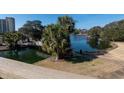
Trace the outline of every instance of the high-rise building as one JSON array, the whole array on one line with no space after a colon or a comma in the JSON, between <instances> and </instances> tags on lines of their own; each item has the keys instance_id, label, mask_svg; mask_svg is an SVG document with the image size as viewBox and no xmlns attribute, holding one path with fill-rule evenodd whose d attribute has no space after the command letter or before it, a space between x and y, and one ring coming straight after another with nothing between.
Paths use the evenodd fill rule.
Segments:
<instances>
[{"instance_id":1,"label":"high-rise building","mask_svg":"<svg viewBox=\"0 0 124 93\"><path fill-rule=\"evenodd\" d=\"M15 19L11 17L6 17L5 21L6 19L6 28L7 32L14 31L15 31Z\"/></svg>"},{"instance_id":2,"label":"high-rise building","mask_svg":"<svg viewBox=\"0 0 124 93\"><path fill-rule=\"evenodd\" d=\"M0 19L0 31L1 33L6 32L6 20L4 19Z\"/></svg>"},{"instance_id":3,"label":"high-rise building","mask_svg":"<svg viewBox=\"0 0 124 93\"><path fill-rule=\"evenodd\" d=\"M1 33L6 32L15 31L15 19L11 17L6 17L6 19L0 19L0 31Z\"/></svg>"}]
</instances>

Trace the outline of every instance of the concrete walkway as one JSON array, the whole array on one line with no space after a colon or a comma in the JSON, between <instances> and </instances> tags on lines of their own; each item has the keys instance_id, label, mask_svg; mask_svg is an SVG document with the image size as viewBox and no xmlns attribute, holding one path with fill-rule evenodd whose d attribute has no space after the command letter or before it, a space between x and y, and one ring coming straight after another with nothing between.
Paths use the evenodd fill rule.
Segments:
<instances>
[{"instance_id":1,"label":"concrete walkway","mask_svg":"<svg viewBox=\"0 0 124 93\"><path fill-rule=\"evenodd\" d=\"M93 79L94 77L87 76L75 74L61 71L51 69L43 67L37 66L30 64L25 63L17 61L4 58L0 57L0 77L4 78L5 79L91 79L91 78Z\"/></svg>"},{"instance_id":2,"label":"concrete walkway","mask_svg":"<svg viewBox=\"0 0 124 93\"><path fill-rule=\"evenodd\" d=\"M99 57L107 59L110 59L115 61L115 60L119 61L123 61L124 63L124 42L115 42L115 45L116 43L118 47L116 49L112 50L108 53L102 56L99 56Z\"/></svg>"},{"instance_id":3,"label":"concrete walkway","mask_svg":"<svg viewBox=\"0 0 124 93\"><path fill-rule=\"evenodd\" d=\"M118 46L116 49L112 50L108 53L104 55L100 56L99 57L104 61L109 63L116 64L118 68L119 69L115 68L116 70L112 72L107 74L103 74L102 77L102 78L117 79L124 79L124 42L116 42L116 43Z\"/></svg>"}]
</instances>

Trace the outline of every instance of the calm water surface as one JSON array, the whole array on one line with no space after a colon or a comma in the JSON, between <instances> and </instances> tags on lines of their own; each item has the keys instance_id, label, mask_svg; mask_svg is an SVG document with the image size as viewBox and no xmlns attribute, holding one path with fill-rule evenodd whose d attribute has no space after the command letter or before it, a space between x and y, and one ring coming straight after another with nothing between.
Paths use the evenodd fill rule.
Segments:
<instances>
[{"instance_id":1,"label":"calm water surface","mask_svg":"<svg viewBox=\"0 0 124 93\"><path fill-rule=\"evenodd\" d=\"M13 50L5 51L0 51L0 56L3 57L17 60L28 63L33 63L44 59L48 57L45 57L43 53L35 49L27 48L26 49L18 50L19 51L15 50L17 51ZM72 35L70 36L71 42L71 46L74 51L81 51L79 50L93 52L97 50L97 49L92 48L87 42L87 37L83 36L76 35Z\"/></svg>"},{"instance_id":2,"label":"calm water surface","mask_svg":"<svg viewBox=\"0 0 124 93\"><path fill-rule=\"evenodd\" d=\"M25 48L27 49L17 50L19 51L15 50L17 51L13 50L5 51L0 51L0 56L3 57L13 59L24 62L28 63L32 63L31 64L38 61L45 59L47 57L43 57L43 53L40 53L42 52L35 50L37 49Z\"/></svg>"},{"instance_id":3,"label":"calm water surface","mask_svg":"<svg viewBox=\"0 0 124 93\"><path fill-rule=\"evenodd\" d=\"M80 35L72 35L70 36L71 42L71 46L74 51L80 51L80 50L84 51L93 52L97 51L97 49L93 48L88 44L88 40L86 36Z\"/></svg>"}]
</instances>

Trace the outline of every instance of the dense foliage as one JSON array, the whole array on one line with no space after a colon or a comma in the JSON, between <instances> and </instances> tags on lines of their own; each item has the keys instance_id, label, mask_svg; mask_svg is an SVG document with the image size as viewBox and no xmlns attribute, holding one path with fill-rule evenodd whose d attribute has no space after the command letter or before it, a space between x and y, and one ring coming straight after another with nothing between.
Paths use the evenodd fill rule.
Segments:
<instances>
[{"instance_id":1,"label":"dense foliage","mask_svg":"<svg viewBox=\"0 0 124 93\"><path fill-rule=\"evenodd\" d=\"M62 25L60 26L66 30L64 31L68 31L69 33L73 33L75 29L75 22L73 18L68 16L60 16L62 17L58 17L58 19L57 24Z\"/></svg>"},{"instance_id":2,"label":"dense foliage","mask_svg":"<svg viewBox=\"0 0 124 93\"><path fill-rule=\"evenodd\" d=\"M124 41L124 20L119 20L121 21L113 22L111 23L106 25L103 29L104 29L105 32L106 30L106 36L112 41Z\"/></svg>"},{"instance_id":3,"label":"dense foliage","mask_svg":"<svg viewBox=\"0 0 124 93\"><path fill-rule=\"evenodd\" d=\"M42 43L42 50L47 53L51 55L52 55L56 56L57 60L59 58L63 58L71 54L70 33L79 34L88 34L89 38L89 44L94 48L105 49L109 47L110 47L110 42L113 41L124 41L124 20L119 21L108 24L103 27L97 26L94 27L88 30L88 31L84 29L79 29L75 28L75 21L72 17L66 16L60 16L62 17L58 17L58 19L56 23L55 24L51 24L46 26L43 26L41 21L37 20L31 21L27 21L19 30L19 32L8 32L3 35L3 33L0 33L1 34L4 36L4 40L10 47L11 48L16 46L18 41L26 38L31 39L35 41L41 41Z\"/></svg>"},{"instance_id":4,"label":"dense foliage","mask_svg":"<svg viewBox=\"0 0 124 93\"><path fill-rule=\"evenodd\" d=\"M75 29L74 34L76 35L81 33L81 30L79 29Z\"/></svg>"},{"instance_id":5,"label":"dense foliage","mask_svg":"<svg viewBox=\"0 0 124 93\"><path fill-rule=\"evenodd\" d=\"M31 38L35 40L40 40L41 38L42 32L44 28L44 27L41 23L41 21L37 20L33 20L35 21L28 21L23 25L24 26L20 28L19 31L24 35L29 38Z\"/></svg>"},{"instance_id":6,"label":"dense foliage","mask_svg":"<svg viewBox=\"0 0 124 93\"><path fill-rule=\"evenodd\" d=\"M98 37L103 29L99 26L96 26L92 28L88 31L88 35L90 35L91 37L95 37L93 36Z\"/></svg>"},{"instance_id":7,"label":"dense foliage","mask_svg":"<svg viewBox=\"0 0 124 93\"><path fill-rule=\"evenodd\" d=\"M103 28L102 28L98 26L91 28L88 33L90 37L89 42L89 43L93 48L104 49L110 47L110 41L108 37L106 35L106 31L103 31Z\"/></svg>"},{"instance_id":8,"label":"dense foliage","mask_svg":"<svg viewBox=\"0 0 124 93\"><path fill-rule=\"evenodd\" d=\"M56 56L57 60L59 58L63 58L68 55L69 55L71 49L70 48L70 33L73 33L74 32L74 28L75 24L73 19L71 17L67 16L62 16L64 17L59 17L58 20L57 24L52 24L45 27L43 34L42 45L43 43L42 47L42 50L48 53L49 54Z\"/></svg>"},{"instance_id":9,"label":"dense foliage","mask_svg":"<svg viewBox=\"0 0 124 93\"><path fill-rule=\"evenodd\" d=\"M8 44L10 48L16 48L16 46L19 40L21 39L22 35L18 32L7 32L6 34L5 32L3 39L4 37L4 41Z\"/></svg>"},{"instance_id":10,"label":"dense foliage","mask_svg":"<svg viewBox=\"0 0 124 93\"><path fill-rule=\"evenodd\" d=\"M90 29L88 33L91 38L89 42L93 47L104 48L108 48L110 45L110 41L124 41L124 20L120 20L120 21L113 22L108 24L103 27L102 28L97 26L98 27L94 27Z\"/></svg>"}]
</instances>

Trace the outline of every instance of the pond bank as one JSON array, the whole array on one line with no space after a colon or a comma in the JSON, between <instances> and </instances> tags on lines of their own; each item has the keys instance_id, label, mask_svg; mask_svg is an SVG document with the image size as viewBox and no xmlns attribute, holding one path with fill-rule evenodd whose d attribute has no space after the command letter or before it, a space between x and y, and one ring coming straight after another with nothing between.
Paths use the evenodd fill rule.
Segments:
<instances>
[{"instance_id":1,"label":"pond bank","mask_svg":"<svg viewBox=\"0 0 124 93\"><path fill-rule=\"evenodd\" d=\"M78 74L83 75L88 75L99 78L110 78L108 79L117 78L124 78L124 42L115 42L115 43L117 46L107 53L103 55L101 55L94 59L89 61L85 61L74 63L70 61L62 60L57 61L59 62L55 62L53 61L48 59L34 63L35 65L42 66L49 68L60 70L64 71Z\"/></svg>"},{"instance_id":2,"label":"pond bank","mask_svg":"<svg viewBox=\"0 0 124 93\"><path fill-rule=\"evenodd\" d=\"M37 49L31 48L22 48L20 49L12 50L0 51L0 57L8 58L20 61L27 63L30 63L31 64L40 60L42 60L48 57L47 56L47 55L43 53Z\"/></svg>"},{"instance_id":3,"label":"pond bank","mask_svg":"<svg viewBox=\"0 0 124 93\"><path fill-rule=\"evenodd\" d=\"M113 42L111 43L111 47L107 49L99 50L94 51L90 52L86 51L83 51L82 54L87 55L93 55L94 56L103 55L117 48L118 46L119 45ZM78 53L80 52L75 52Z\"/></svg>"}]
</instances>

